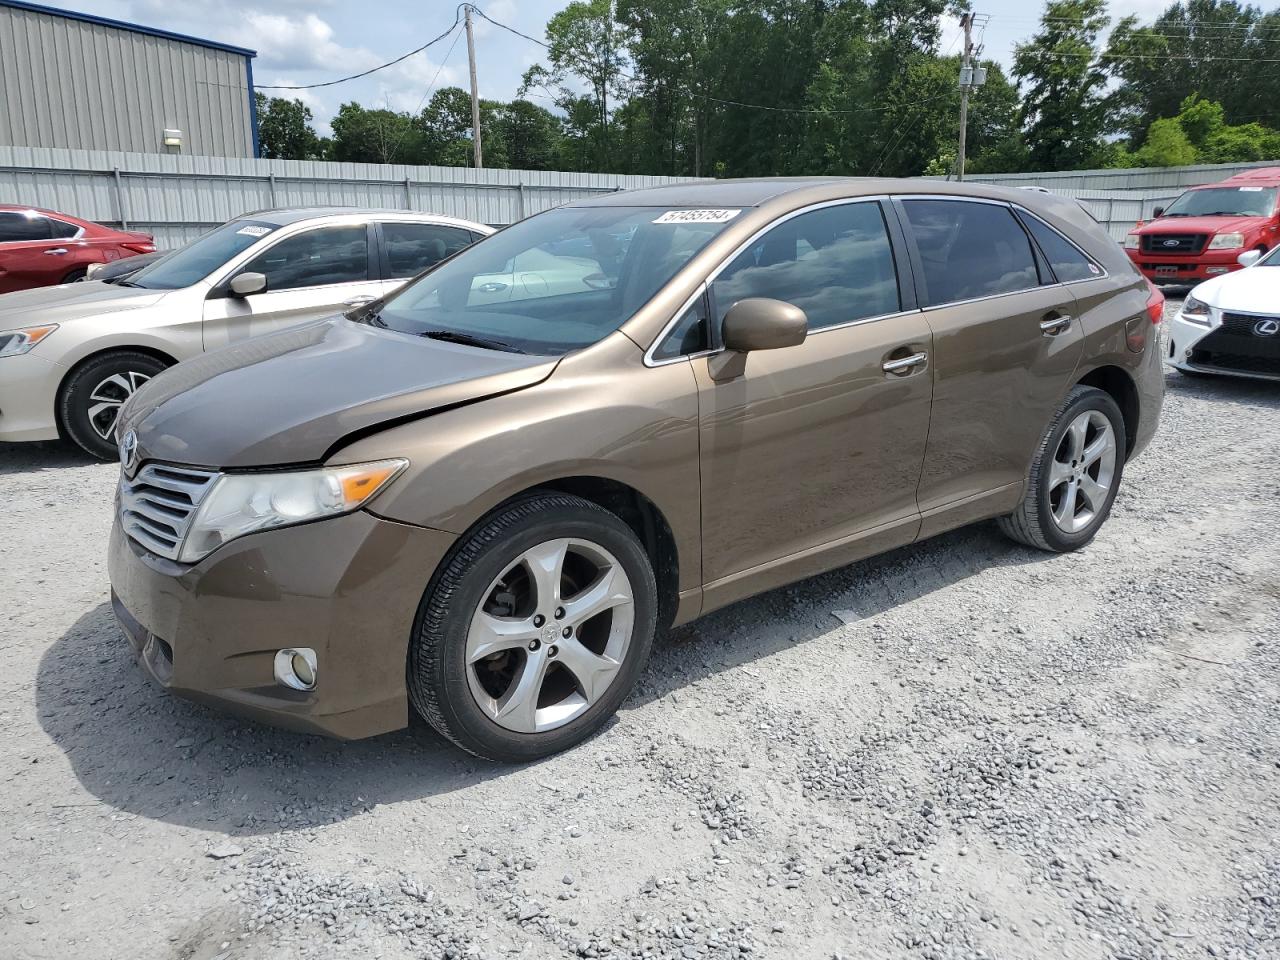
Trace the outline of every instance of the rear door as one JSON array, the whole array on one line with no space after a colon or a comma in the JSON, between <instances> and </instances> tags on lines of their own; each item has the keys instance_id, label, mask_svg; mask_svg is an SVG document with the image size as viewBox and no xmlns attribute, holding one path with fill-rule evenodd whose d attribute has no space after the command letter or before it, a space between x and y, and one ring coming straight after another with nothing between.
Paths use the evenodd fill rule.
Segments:
<instances>
[{"instance_id":1,"label":"rear door","mask_svg":"<svg viewBox=\"0 0 1280 960\"><path fill-rule=\"evenodd\" d=\"M377 224L381 253L382 292L388 293L396 289L406 281L469 245L475 238L471 231L451 225L406 221L384 221Z\"/></svg>"},{"instance_id":2,"label":"rear door","mask_svg":"<svg viewBox=\"0 0 1280 960\"><path fill-rule=\"evenodd\" d=\"M654 362L690 350L700 398L703 560L707 604L714 607L740 596L912 540L919 526L915 493L930 423L932 334L915 303L905 268L901 285L895 263L903 249L893 243L896 224L881 202L871 199L824 204L787 217L749 243L710 281L708 310L714 319L712 353L704 353L694 318L681 317L653 353ZM799 346L750 353L741 374L723 380L725 354L714 352L724 315L735 302L752 296L790 302L806 311L810 333Z\"/></svg>"},{"instance_id":3,"label":"rear door","mask_svg":"<svg viewBox=\"0 0 1280 960\"><path fill-rule=\"evenodd\" d=\"M1081 356L1083 339L1072 292L1056 280L1010 206L1001 202L930 196L894 200L910 239L919 299L933 334L933 415L917 496L924 519L921 536L934 532L930 512L944 512L954 521L956 510L970 509L976 518L1018 500L1037 444L1061 399Z\"/></svg>"},{"instance_id":4,"label":"rear door","mask_svg":"<svg viewBox=\"0 0 1280 960\"><path fill-rule=\"evenodd\" d=\"M219 282L205 303L204 343L206 350L340 312L380 296L383 288L369 223L314 226L280 238ZM266 292L239 298L230 292L230 279L247 272L261 273L268 279Z\"/></svg>"}]
</instances>

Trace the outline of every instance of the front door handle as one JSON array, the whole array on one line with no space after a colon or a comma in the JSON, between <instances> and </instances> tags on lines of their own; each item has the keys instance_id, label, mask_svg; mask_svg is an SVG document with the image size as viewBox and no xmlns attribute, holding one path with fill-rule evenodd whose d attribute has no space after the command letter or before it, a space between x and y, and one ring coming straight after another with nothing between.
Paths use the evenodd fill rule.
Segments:
<instances>
[{"instance_id":1,"label":"front door handle","mask_svg":"<svg viewBox=\"0 0 1280 960\"><path fill-rule=\"evenodd\" d=\"M64 247L60 247L58 248L54 248L44 251L44 255L64 255L69 251Z\"/></svg>"},{"instance_id":2,"label":"front door handle","mask_svg":"<svg viewBox=\"0 0 1280 960\"><path fill-rule=\"evenodd\" d=\"M919 352L899 359L887 361L882 364L882 369L888 373L905 373L924 362L927 358L927 353L923 352Z\"/></svg>"},{"instance_id":3,"label":"front door handle","mask_svg":"<svg viewBox=\"0 0 1280 960\"><path fill-rule=\"evenodd\" d=\"M361 306L372 302L376 297L369 295L356 296L344 301L344 306L351 307Z\"/></svg>"},{"instance_id":4,"label":"front door handle","mask_svg":"<svg viewBox=\"0 0 1280 960\"><path fill-rule=\"evenodd\" d=\"M1069 315L1051 315L1045 317L1040 323L1040 328L1043 334L1047 336L1055 336L1067 330L1073 321L1073 317Z\"/></svg>"}]
</instances>

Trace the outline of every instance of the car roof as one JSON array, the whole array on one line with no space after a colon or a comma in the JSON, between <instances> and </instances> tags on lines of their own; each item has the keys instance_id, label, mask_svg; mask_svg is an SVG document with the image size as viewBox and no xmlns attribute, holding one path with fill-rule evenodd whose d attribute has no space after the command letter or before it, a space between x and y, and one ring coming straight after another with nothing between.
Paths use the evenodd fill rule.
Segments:
<instances>
[{"instance_id":1,"label":"car roof","mask_svg":"<svg viewBox=\"0 0 1280 960\"><path fill-rule=\"evenodd\" d=\"M439 221L443 223L488 229L485 225L452 216L425 211L417 211L401 209L333 206L313 206L277 208L247 212L232 219L250 219L282 227L308 220L329 217L356 215L370 217L388 217L402 219Z\"/></svg>"},{"instance_id":2,"label":"car roof","mask_svg":"<svg viewBox=\"0 0 1280 960\"><path fill-rule=\"evenodd\" d=\"M1245 183L1253 185L1259 184L1266 185L1280 185L1280 167L1264 167L1243 171L1232 176L1226 180L1219 183L1200 185L1206 187Z\"/></svg>"},{"instance_id":3,"label":"car roof","mask_svg":"<svg viewBox=\"0 0 1280 960\"><path fill-rule=\"evenodd\" d=\"M87 224L92 222L66 213L36 206L24 204L18 204L0 203L0 211L7 212L32 212L51 217Z\"/></svg>"}]
</instances>

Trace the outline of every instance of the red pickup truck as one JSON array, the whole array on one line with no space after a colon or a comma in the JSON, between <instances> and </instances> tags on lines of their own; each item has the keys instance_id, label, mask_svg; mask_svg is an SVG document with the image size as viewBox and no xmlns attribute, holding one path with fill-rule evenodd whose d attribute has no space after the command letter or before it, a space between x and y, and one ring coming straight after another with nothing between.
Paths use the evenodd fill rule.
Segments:
<instances>
[{"instance_id":1,"label":"red pickup truck","mask_svg":"<svg viewBox=\"0 0 1280 960\"><path fill-rule=\"evenodd\" d=\"M1154 220L1138 224L1125 238L1125 251L1143 274L1156 283L1173 284L1194 283L1242 268L1237 259L1242 253L1252 250L1266 252L1280 242L1280 216L1277 212L1277 196L1280 192L1280 166L1246 171L1219 183L1189 188L1166 208L1156 207Z\"/></svg>"}]
</instances>

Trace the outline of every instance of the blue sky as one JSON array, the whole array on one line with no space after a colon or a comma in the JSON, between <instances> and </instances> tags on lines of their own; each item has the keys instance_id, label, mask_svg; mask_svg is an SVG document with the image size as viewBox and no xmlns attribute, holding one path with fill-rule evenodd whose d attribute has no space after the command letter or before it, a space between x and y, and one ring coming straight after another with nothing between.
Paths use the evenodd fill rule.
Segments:
<instances>
[{"instance_id":1,"label":"blue sky","mask_svg":"<svg viewBox=\"0 0 1280 960\"><path fill-rule=\"evenodd\" d=\"M444 31L454 20L457 0L363 0L223 0L214 4L157 0L43 0L53 5L235 44L258 50L254 79L259 85L312 83L337 78L393 59ZM398 65L367 78L324 89L277 95L298 96L312 108L320 132L328 133L328 122L340 104L353 99L367 106L383 106L415 112L432 90L444 85L467 85L466 45L460 28L453 36ZM541 47L476 19L477 61L481 95L506 100L514 95L524 71L539 60ZM983 36L985 55L1008 65L1014 45L1034 33L1043 5L1010 0L988 0L973 7L991 18ZM532 36L543 37L545 21L569 0L477 0L477 5L494 18ZM1114 19L1132 12L1147 20L1169 5L1170 0L1139 0L1111 7ZM958 26L949 20L942 44L944 50L958 50Z\"/></svg>"}]
</instances>

